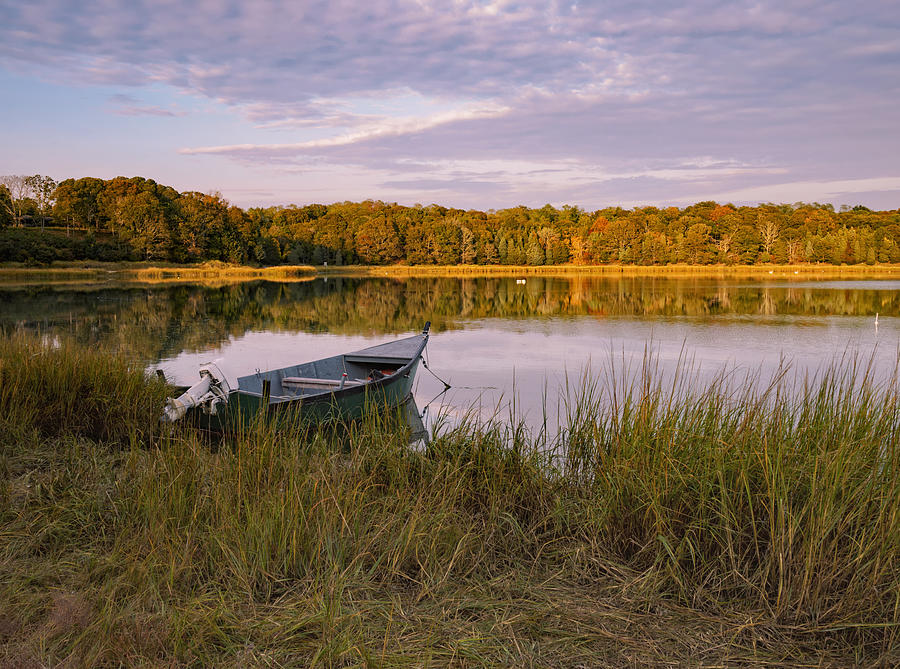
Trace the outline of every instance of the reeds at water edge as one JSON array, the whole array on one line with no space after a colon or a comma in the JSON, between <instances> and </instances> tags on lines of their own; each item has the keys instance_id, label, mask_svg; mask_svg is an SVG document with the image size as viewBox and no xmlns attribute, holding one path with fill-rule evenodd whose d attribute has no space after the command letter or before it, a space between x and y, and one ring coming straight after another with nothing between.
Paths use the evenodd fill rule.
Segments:
<instances>
[{"instance_id":1,"label":"reeds at water edge","mask_svg":"<svg viewBox=\"0 0 900 669\"><path fill-rule=\"evenodd\" d=\"M409 449L407 429L395 415L370 414L360 422L327 426L302 423L284 431L257 421L217 440L184 426L162 431L156 420L166 389L109 353L20 335L0 341L0 659L89 665L152 664L470 665L662 662L890 664L900 661L900 413L896 372L879 380L849 359L807 379L776 374L770 383L751 376L744 384L658 377L650 360L637 376L607 372L584 380L565 398L567 419L556 442L531 437L520 423L461 420L438 434L426 450Z\"/></svg>"},{"instance_id":2,"label":"reeds at water edge","mask_svg":"<svg viewBox=\"0 0 900 669\"><path fill-rule=\"evenodd\" d=\"M897 369L877 380L872 364L847 356L812 376L794 376L784 367L767 383L751 372L742 379L721 375L703 384L677 370L668 380L658 379L646 359L641 374L629 378L608 368L604 384L592 379L581 383L568 407L561 459L564 479L583 496L613 553L662 580L661 587L698 606L729 601L755 602L776 620L834 628L896 623L898 556L900 545L900 410Z\"/></svg>"}]
</instances>

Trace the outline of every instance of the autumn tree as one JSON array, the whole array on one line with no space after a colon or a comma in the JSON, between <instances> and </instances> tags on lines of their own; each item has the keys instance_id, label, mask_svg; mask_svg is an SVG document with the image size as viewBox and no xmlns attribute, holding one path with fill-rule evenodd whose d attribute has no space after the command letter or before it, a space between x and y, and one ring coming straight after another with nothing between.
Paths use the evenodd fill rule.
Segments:
<instances>
[{"instance_id":1,"label":"autumn tree","mask_svg":"<svg viewBox=\"0 0 900 669\"><path fill-rule=\"evenodd\" d=\"M757 214L757 221L756 228L762 242L763 254L762 261L766 262L770 261L773 248L778 238L780 227L779 221L776 212L766 209L761 209Z\"/></svg>"},{"instance_id":2,"label":"autumn tree","mask_svg":"<svg viewBox=\"0 0 900 669\"><path fill-rule=\"evenodd\" d=\"M388 221L384 214L369 215L359 226L355 235L356 251L363 263L379 265L394 263L403 257L403 245L398 231L391 221Z\"/></svg>"},{"instance_id":3,"label":"autumn tree","mask_svg":"<svg viewBox=\"0 0 900 669\"><path fill-rule=\"evenodd\" d=\"M704 223L695 223L686 230L683 243L686 259L693 264L708 264L712 259L709 243L711 230L710 226Z\"/></svg>"},{"instance_id":4,"label":"autumn tree","mask_svg":"<svg viewBox=\"0 0 900 669\"><path fill-rule=\"evenodd\" d=\"M461 210L436 205L407 207L375 200L244 209L231 206L218 194L182 193L146 178L66 179L47 194L53 183L49 177L9 175L0 189L0 226L21 225L29 219L45 222L51 209L55 222L97 232L108 230L119 239L108 256L130 249L133 257L194 261L210 259L269 264L288 262L451 264L526 264L595 263L662 264L674 262L794 262L867 263L900 261L900 211L873 211L863 206L845 207L837 215L831 206L814 203L767 204L756 207L701 202L682 209L675 207L606 208L595 211L547 205L537 209L520 206L494 211Z\"/></svg>"},{"instance_id":5,"label":"autumn tree","mask_svg":"<svg viewBox=\"0 0 900 669\"><path fill-rule=\"evenodd\" d=\"M431 256L434 263L442 265L451 265L458 264L461 259L461 238L462 236L460 228L455 225L445 223L443 224L435 224L430 238L431 244Z\"/></svg>"},{"instance_id":6,"label":"autumn tree","mask_svg":"<svg viewBox=\"0 0 900 669\"><path fill-rule=\"evenodd\" d=\"M464 225L460 227L461 237L461 258L462 264L475 264L477 257L477 248L475 235L469 227Z\"/></svg>"}]
</instances>

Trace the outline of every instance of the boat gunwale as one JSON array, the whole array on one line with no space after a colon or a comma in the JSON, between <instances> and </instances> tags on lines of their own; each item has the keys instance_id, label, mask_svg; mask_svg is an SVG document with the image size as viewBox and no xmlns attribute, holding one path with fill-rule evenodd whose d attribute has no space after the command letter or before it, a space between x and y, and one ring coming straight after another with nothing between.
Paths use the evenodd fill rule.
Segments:
<instances>
[{"instance_id":1,"label":"boat gunwale","mask_svg":"<svg viewBox=\"0 0 900 669\"><path fill-rule=\"evenodd\" d=\"M225 413L200 412L197 405L189 413L196 418L199 427L215 432L227 432L237 416L261 412L271 419L280 421L291 412L308 406L319 419L329 420L333 411L357 415L362 406L360 397L377 394L372 401L387 408L399 407L411 394L417 363L421 360L429 339L430 327L429 321L420 333L394 340L386 344L406 342L407 356L400 356L396 349L387 349L383 356L370 356L367 362L351 362L357 369L352 370L354 374L362 374L386 367L397 368L392 373L360 383L313 393L288 396L280 394L276 395L238 387L228 391ZM274 384L271 377L301 366L331 360L347 373L346 358L377 347L370 348L297 364L256 372L237 378L237 384L243 379L253 379L262 383L269 381L269 391ZM322 414L323 408L330 405L328 415ZM368 405L367 397L363 402Z\"/></svg>"},{"instance_id":2,"label":"boat gunwale","mask_svg":"<svg viewBox=\"0 0 900 669\"><path fill-rule=\"evenodd\" d=\"M384 377L341 389L328 390L323 392L298 396L270 395L269 410L297 403L306 404L318 403L337 397L349 397L375 389L379 389L397 382L404 378L421 357L429 338L429 333L425 332L403 339L412 339L420 336L422 340L414 355L409 358L407 362L390 375ZM231 393L241 393L261 398L265 395L238 389ZM335 357L343 359L347 355L352 355L358 352L346 354L341 354ZM273 403L272 399L282 400Z\"/></svg>"},{"instance_id":3,"label":"boat gunwale","mask_svg":"<svg viewBox=\"0 0 900 669\"><path fill-rule=\"evenodd\" d=\"M405 399L393 397L399 394L409 397L416 367L420 359L424 361L423 353L429 340L430 326L428 322L422 332L386 343L409 342L411 351L407 356L398 356L396 351L386 350L383 356L370 356L370 360L350 363L363 367L356 374L379 368L379 358L383 361L380 365L392 367L398 365L393 373L359 383L308 394L292 395L275 395L239 387L242 379L259 379L264 382L269 378L260 378L264 374L268 377L305 364L313 364L327 360L333 360L347 373L346 359L377 346L325 358L249 374L237 379L238 386L227 393L227 413L243 414L247 410L242 406L247 402L254 402L257 406L251 412L261 411L273 420L278 420L289 412L307 407L316 412L321 412L323 407L331 405L339 412L343 412L342 406L359 404L361 396L371 393L382 397L385 408L401 405ZM195 406L190 413L198 418L202 427L215 432L227 431L231 418L212 414L204 418ZM185 392L190 386L174 386Z\"/></svg>"}]
</instances>

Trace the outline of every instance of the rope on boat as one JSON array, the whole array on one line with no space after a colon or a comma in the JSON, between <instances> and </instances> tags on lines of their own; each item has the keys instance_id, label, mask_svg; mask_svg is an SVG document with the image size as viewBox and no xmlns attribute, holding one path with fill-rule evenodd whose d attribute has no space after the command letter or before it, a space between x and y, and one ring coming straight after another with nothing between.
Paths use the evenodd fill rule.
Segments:
<instances>
[{"instance_id":1,"label":"rope on boat","mask_svg":"<svg viewBox=\"0 0 900 669\"><path fill-rule=\"evenodd\" d=\"M436 396L426 403L419 415L420 420L424 422L430 405L445 394L451 389L451 385L432 371L427 362L427 343L420 357L424 368L437 380L445 386Z\"/></svg>"},{"instance_id":2,"label":"rope on boat","mask_svg":"<svg viewBox=\"0 0 900 669\"><path fill-rule=\"evenodd\" d=\"M444 385L444 392L445 392L453 387L444 380L439 377L436 373L434 373L428 365L426 360L423 355L422 360L423 367L436 379Z\"/></svg>"},{"instance_id":3,"label":"rope on boat","mask_svg":"<svg viewBox=\"0 0 900 669\"><path fill-rule=\"evenodd\" d=\"M444 385L444 390L439 394L442 394L453 387L448 383L432 371L427 362L427 354L428 350L426 346L421 357L423 366L435 378ZM493 386L457 386L458 389L473 390L497 390L497 387Z\"/></svg>"},{"instance_id":4,"label":"rope on boat","mask_svg":"<svg viewBox=\"0 0 900 669\"><path fill-rule=\"evenodd\" d=\"M419 418L424 422L430 406L432 404L444 395L451 387L447 386L434 397L425 404L419 414Z\"/></svg>"}]
</instances>

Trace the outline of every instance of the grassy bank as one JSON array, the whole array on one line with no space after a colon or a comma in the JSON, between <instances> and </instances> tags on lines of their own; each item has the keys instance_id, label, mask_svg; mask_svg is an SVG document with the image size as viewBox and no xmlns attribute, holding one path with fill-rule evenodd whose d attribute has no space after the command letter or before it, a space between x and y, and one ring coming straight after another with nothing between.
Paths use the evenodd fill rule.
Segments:
<instances>
[{"instance_id":1,"label":"grassy bank","mask_svg":"<svg viewBox=\"0 0 900 669\"><path fill-rule=\"evenodd\" d=\"M891 665L900 662L900 419L897 386L866 383L849 364L806 384L745 385L738 394L724 384L662 386L649 374L633 383L613 375L577 388L568 401L569 423L555 449L545 450L516 426L460 424L420 452L407 448L405 429L389 416L333 429L305 428L277 435L260 424L223 441L210 441L186 428L161 432L154 418L166 389L109 354L19 336L0 343L0 665L190 664L208 666L753 665Z\"/></svg>"},{"instance_id":2,"label":"grassy bank","mask_svg":"<svg viewBox=\"0 0 900 669\"><path fill-rule=\"evenodd\" d=\"M463 265L449 266L427 265L349 266L328 268L327 273L344 276L425 277L452 277L504 276L515 277L548 275L559 276L593 276L616 277L623 276L678 277L704 277L808 279L837 278L894 278L900 275L900 265L885 264L873 265L837 265L815 264L777 265L695 265L679 264L648 266L634 265L580 265L566 264L541 266L481 265Z\"/></svg>"},{"instance_id":3,"label":"grassy bank","mask_svg":"<svg viewBox=\"0 0 900 669\"><path fill-rule=\"evenodd\" d=\"M267 267L253 267L215 262L187 265L159 264L150 262L138 263L127 262L109 263L82 261L81 262L57 263L50 267L31 268L20 265L8 264L0 266L0 282L7 284L37 284L97 281L126 281L152 284L186 282L199 283L228 283L256 279L284 281L299 280L308 280L315 275L316 268L304 265L287 265Z\"/></svg>"},{"instance_id":4,"label":"grassy bank","mask_svg":"<svg viewBox=\"0 0 900 669\"><path fill-rule=\"evenodd\" d=\"M376 266L352 265L329 267L305 265L289 266L253 267L213 262L191 265L142 262L118 262L112 263L80 261L54 264L48 267L31 267L10 263L0 265L0 283L9 284L83 283L89 281L129 281L155 284L185 282L222 284L257 279L277 281L305 281L317 276L378 277L444 277L448 278L483 277L570 276L630 277L639 276L670 278L707 277L805 280L835 278L895 278L900 276L900 265L837 265L815 264L781 265L684 265L678 264L655 266L623 265L559 265L537 266L481 265L398 265Z\"/></svg>"}]
</instances>

